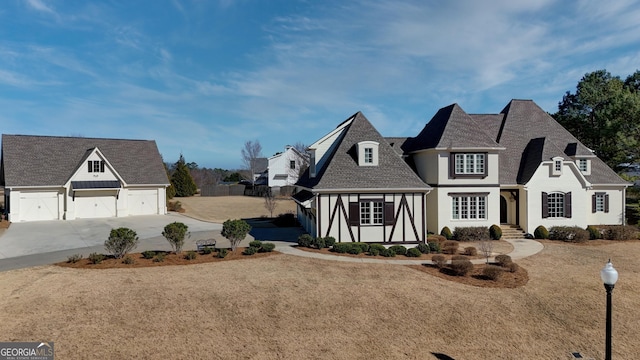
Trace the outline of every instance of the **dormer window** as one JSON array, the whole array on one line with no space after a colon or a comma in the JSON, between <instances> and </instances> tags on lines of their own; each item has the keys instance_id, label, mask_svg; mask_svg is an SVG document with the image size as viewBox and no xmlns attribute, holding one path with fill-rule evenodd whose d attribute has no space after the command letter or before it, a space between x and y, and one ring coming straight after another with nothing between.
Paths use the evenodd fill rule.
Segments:
<instances>
[{"instance_id":1,"label":"dormer window","mask_svg":"<svg viewBox=\"0 0 640 360\"><path fill-rule=\"evenodd\" d=\"M88 166L88 172L91 173L97 173L99 172L104 173L105 171L105 166L104 161L100 161L96 160L92 161L93 160L89 160L87 164Z\"/></svg>"},{"instance_id":2,"label":"dormer window","mask_svg":"<svg viewBox=\"0 0 640 360\"><path fill-rule=\"evenodd\" d=\"M590 175L590 161L587 159L578 159L577 158L576 163L580 171L583 175Z\"/></svg>"},{"instance_id":3,"label":"dormer window","mask_svg":"<svg viewBox=\"0 0 640 360\"><path fill-rule=\"evenodd\" d=\"M551 170L551 175L554 176L558 176L562 175L563 159L564 158L558 157L552 159L553 162Z\"/></svg>"},{"instance_id":4,"label":"dormer window","mask_svg":"<svg viewBox=\"0 0 640 360\"><path fill-rule=\"evenodd\" d=\"M357 144L358 162L358 166L378 166L378 155L379 143L372 141L362 141Z\"/></svg>"}]
</instances>

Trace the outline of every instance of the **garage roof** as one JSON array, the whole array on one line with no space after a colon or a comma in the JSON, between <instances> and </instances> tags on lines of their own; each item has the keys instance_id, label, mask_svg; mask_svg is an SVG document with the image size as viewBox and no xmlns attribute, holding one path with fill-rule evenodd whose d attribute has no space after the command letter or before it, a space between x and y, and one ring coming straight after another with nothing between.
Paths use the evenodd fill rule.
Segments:
<instances>
[{"instance_id":1,"label":"garage roof","mask_svg":"<svg viewBox=\"0 0 640 360\"><path fill-rule=\"evenodd\" d=\"M0 163L0 184L8 187L31 186L62 186L67 182L84 160L87 151L97 147L122 178L129 185L169 185L164 165L156 144L154 140L136 140L93 138L17 135L2 134L2 151Z\"/></svg>"}]
</instances>

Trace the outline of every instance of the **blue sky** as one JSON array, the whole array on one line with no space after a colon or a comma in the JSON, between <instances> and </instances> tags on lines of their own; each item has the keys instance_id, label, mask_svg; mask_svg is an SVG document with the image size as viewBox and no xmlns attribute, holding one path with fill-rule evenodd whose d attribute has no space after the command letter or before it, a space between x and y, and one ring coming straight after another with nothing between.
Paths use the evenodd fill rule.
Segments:
<instances>
[{"instance_id":1,"label":"blue sky","mask_svg":"<svg viewBox=\"0 0 640 360\"><path fill-rule=\"evenodd\" d=\"M166 162L175 162L180 154L204 167L240 168L242 148L246 140L259 140L267 157L298 141L309 145L357 111L362 111L384 136L415 136L438 109L456 102L469 113L498 113L512 98L533 99L544 109L553 113L566 90L574 92L576 84L585 73L604 68L623 78L640 68L640 4L636 1L598 1L506 0L487 1L313 0L162 0L138 1L6 0L0 8L0 129L1 133L145 139L155 139Z\"/></svg>"}]
</instances>

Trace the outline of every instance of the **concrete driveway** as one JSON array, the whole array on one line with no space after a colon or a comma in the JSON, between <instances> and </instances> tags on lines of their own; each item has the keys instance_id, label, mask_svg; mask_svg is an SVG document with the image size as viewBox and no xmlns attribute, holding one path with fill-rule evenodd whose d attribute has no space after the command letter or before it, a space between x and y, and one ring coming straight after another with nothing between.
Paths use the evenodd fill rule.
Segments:
<instances>
[{"instance_id":1,"label":"concrete driveway","mask_svg":"<svg viewBox=\"0 0 640 360\"><path fill-rule=\"evenodd\" d=\"M166 215L136 216L120 218L90 219L80 220L13 223L0 238L0 271L5 270L30 266L47 264L66 260L67 256L77 253L87 255L92 252L105 252L104 245L112 228L125 227L133 229L138 235L140 242L135 251L156 250L171 250L170 245L162 235L163 227L172 222L178 221L188 225L192 236L185 241L184 250L190 250L195 249L195 240L209 238L226 241L220 237L221 224L200 221L174 213Z\"/></svg>"}]
</instances>

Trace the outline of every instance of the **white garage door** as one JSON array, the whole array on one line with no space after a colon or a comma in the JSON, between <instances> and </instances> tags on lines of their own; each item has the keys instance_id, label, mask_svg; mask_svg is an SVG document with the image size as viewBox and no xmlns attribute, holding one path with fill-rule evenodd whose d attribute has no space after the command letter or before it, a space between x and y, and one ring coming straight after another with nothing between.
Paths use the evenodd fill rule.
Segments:
<instances>
[{"instance_id":1,"label":"white garage door","mask_svg":"<svg viewBox=\"0 0 640 360\"><path fill-rule=\"evenodd\" d=\"M74 201L75 202L76 216L78 218L95 218L116 217L116 195L107 195L92 193L89 194L76 194Z\"/></svg>"},{"instance_id":2,"label":"white garage door","mask_svg":"<svg viewBox=\"0 0 640 360\"><path fill-rule=\"evenodd\" d=\"M20 221L57 220L59 212L58 203L59 205L58 196L58 192L35 192L31 193L20 193L19 217Z\"/></svg>"},{"instance_id":3,"label":"white garage door","mask_svg":"<svg viewBox=\"0 0 640 360\"><path fill-rule=\"evenodd\" d=\"M151 215L158 214L158 199L157 190L129 190L128 202L129 212L130 215Z\"/></svg>"}]
</instances>

